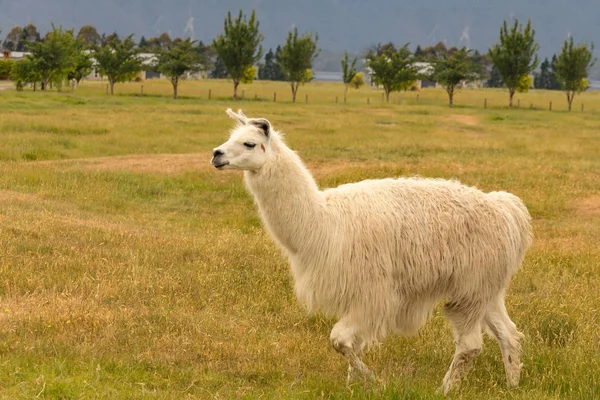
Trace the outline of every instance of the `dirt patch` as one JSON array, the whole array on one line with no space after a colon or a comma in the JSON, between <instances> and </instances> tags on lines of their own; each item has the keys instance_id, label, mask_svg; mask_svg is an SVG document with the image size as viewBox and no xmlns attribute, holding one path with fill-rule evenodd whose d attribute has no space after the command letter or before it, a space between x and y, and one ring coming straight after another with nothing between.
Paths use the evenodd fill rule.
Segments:
<instances>
[{"instance_id":1,"label":"dirt patch","mask_svg":"<svg viewBox=\"0 0 600 400\"><path fill-rule=\"evenodd\" d=\"M132 155L81 159L60 161L47 161L39 162L39 164L49 164L70 166L78 168L100 171L123 171L152 173L170 175L197 170L206 170L212 168L210 164L210 158L203 154L144 154L140 155Z\"/></svg>"},{"instance_id":2,"label":"dirt patch","mask_svg":"<svg viewBox=\"0 0 600 400\"><path fill-rule=\"evenodd\" d=\"M338 160L332 160L334 161L323 163L324 162L312 163L307 163L307 166L314 178L318 179L341 175L350 171L363 170L367 170L388 169L397 168L399 164L392 162L353 162Z\"/></svg>"},{"instance_id":3,"label":"dirt patch","mask_svg":"<svg viewBox=\"0 0 600 400\"><path fill-rule=\"evenodd\" d=\"M14 201L27 202L31 202L39 200L39 197L34 194L25 193L9 190L0 190L0 201Z\"/></svg>"},{"instance_id":4,"label":"dirt patch","mask_svg":"<svg viewBox=\"0 0 600 400\"><path fill-rule=\"evenodd\" d=\"M191 171L211 171L215 169L210 163L210 158L203 154L144 154L140 155L133 155L106 157L53 161L40 161L35 163L39 165L60 165L64 167L97 171L124 171L170 175ZM307 162L306 165L316 179L338 175L352 169L379 168L393 168L398 164L390 162L351 162L339 160L333 160L328 162ZM214 171L220 175L225 175L228 171ZM0 199L3 195L0 190Z\"/></svg>"},{"instance_id":5,"label":"dirt patch","mask_svg":"<svg viewBox=\"0 0 600 400\"><path fill-rule=\"evenodd\" d=\"M469 115L452 115L447 118L449 121L456 122L466 125L471 126L477 126L479 125L479 121L477 117Z\"/></svg>"},{"instance_id":6,"label":"dirt patch","mask_svg":"<svg viewBox=\"0 0 600 400\"><path fill-rule=\"evenodd\" d=\"M583 216L587 216L600 217L600 195L594 195L588 197L577 200L574 204L574 207L577 214Z\"/></svg>"}]
</instances>

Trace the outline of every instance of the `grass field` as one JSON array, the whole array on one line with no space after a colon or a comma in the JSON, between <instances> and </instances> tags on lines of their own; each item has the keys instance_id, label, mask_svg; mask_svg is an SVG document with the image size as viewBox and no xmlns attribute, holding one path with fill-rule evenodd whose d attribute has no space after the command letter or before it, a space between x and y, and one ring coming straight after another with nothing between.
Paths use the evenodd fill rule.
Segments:
<instances>
[{"instance_id":1,"label":"grass field","mask_svg":"<svg viewBox=\"0 0 600 400\"><path fill-rule=\"evenodd\" d=\"M438 311L416 338L391 337L368 351L364 360L378 375L378 383L345 387L346 362L329 347L329 332L335 320L319 315L308 316L295 299L287 263L265 233L238 172L217 172L209 165L211 149L226 140L231 123L223 111L228 107L242 108L247 115L267 117L275 127L287 133L287 143L301 155L323 188L368 178L404 175L456 178L485 190L507 190L524 199L534 219L535 241L520 272L514 278L507 297L508 311L525 336L521 387L507 390L498 346L488 338L471 374L451 398L564 399L600 399L600 93L586 93L575 99L574 112L568 114L563 93L535 92L518 95L522 109L506 110L507 93L500 90L468 90L457 94L455 109L446 108L445 92L433 90L393 95L390 105L381 103L381 93L368 89L350 92L347 104L342 104L342 84L314 83L300 88L298 105L290 103L290 91L285 84L256 82L244 88L246 101L230 102L231 85L226 82L186 82L177 101L169 98L171 88L167 82L144 83L145 97L139 97L140 84L117 85L115 97L104 96L104 85L85 83L74 93L0 92L0 399L149 398L164 399L295 398L434 398L454 351L450 329Z\"/></svg>"}]
</instances>

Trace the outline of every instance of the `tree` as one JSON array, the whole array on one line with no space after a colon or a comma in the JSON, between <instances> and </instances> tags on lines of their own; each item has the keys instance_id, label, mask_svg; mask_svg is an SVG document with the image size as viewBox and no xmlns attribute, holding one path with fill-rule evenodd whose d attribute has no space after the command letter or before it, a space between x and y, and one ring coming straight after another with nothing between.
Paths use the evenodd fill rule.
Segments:
<instances>
[{"instance_id":1,"label":"tree","mask_svg":"<svg viewBox=\"0 0 600 400\"><path fill-rule=\"evenodd\" d=\"M37 42L41 41L41 38L36 26L30 23L31 24L29 24L23 28L23 32L22 37L26 44L29 43Z\"/></svg>"},{"instance_id":2,"label":"tree","mask_svg":"<svg viewBox=\"0 0 600 400\"><path fill-rule=\"evenodd\" d=\"M398 91L407 86L408 83L416 80L417 74L413 64L413 60L407 44L397 50L393 44L389 43L383 46L379 45L367 54L367 65L372 75L372 80L377 84L383 86L386 97L386 102L389 102L389 96L392 91Z\"/></svg>"},{"instance_id":3,"label":"tree","mask_svg":"<svg viewBox=\"0 0 600 400\"><path fill-rule=\"evenodd\" d=\"M555 90L560 90L561 88L560 82L558 80L556 67L557 69L557 56L555 53L552 58L550 67L551 69L549 84L549 85L548 89Z\"/></svg>"},{"instance_id":4,"label":"tree","mask_svg":"<svg viewBox=\"0 0 600 400\"><path fill-rule=\"evenodd\" d=\"M0 59L0 80L6 80L10 78L12 67L13 69L14 61L10 59L3 60L5 59Z\"/></svg>"},{"instance_id":5,"label":"tree","mask_svg":"<svg viewBox=\"0 0 600 400\"><path fill-rule=\"evenodd\" d=\"M424 60L432 60L437 59L444 56L449 51L446 47L444 42L440 41L436 45L427 47L421 50L421 58ZM457 50L454 46L452 49ZM415 56L416 58L416 53Z\"/></svg>"},{"instance_id":6,"label":"tree","mask_svg":"<svg viewBox=\"0 0 600 400\"><path fill-rule=\"evenodd\" d=\"M215 79L226 79L228 76L227 70L221 59L218 57L215 58L213 70L209 73L210 78Z\"/></svg>"},{"instance_id":7,"label":"tree","mask_svg":"<svg viewBox=\"0 0 600 400\"><path fill-rule=\"evenodd\" d=\"M347 93L348 89L357 74L356 65L357 60L356 56L350 64L349 61L348 54L346 51L344 57L341 62L343 82L345 86L344 98L346 98Z\"/></svg>"},{"instance_id":8,"label":"tree","mask_svg":"<svg viewBox=\"0 0 600 400\"><path fill-rule=\"evenodd\" d=\"M464 47L451 55L448 53L438 58L433 61L431 73L427 74L430 80L440 83L448 94L449 100L449 106L453 108L453 101L455 93L459 90L462 82L467 81L471 81L479 78L478 67L472 60L470 51Z\"/></svg>"},{"instance_id":9,"label":"tree","mask_svg":"<svg viewBox=\"0 0 600 400\"><path fill-rule=\"evenodd\" d=\"M278 81L285 81L285 76L280 66L281 57L281 53L282 49L281 45L278 45L275 52L275 64L273 80Z\"/></svg>"},{"instance_id":10,"label":"tree","mask_svg":"<svg viewBox=\"0 0 600 400\"><path fill-rule=\"evenodd\" d=\"M262 80L277 80L277 76L279 71L279 68L277 64L275 55L271 49L265 54L265 60L264 64L260 64L259 67L258 77Z\"/></svg>"},{"instance_id":11,"label":"tree","mask_svg":"<svg viewBox=\"0 0 600 400\"><path fill-rule=\"evenodd\" d=\"M56 27L52 24L52 30L48 32L44 40L40 42L35 42L30 45L30 53L28 56L32 61L39 76L42 83L42 90L46 90L49 82L56 84L59 88L74 66L74 59L77 52L77 48L73 30L63 31L62 26Z\"/></svg>"},{"instance_id":12,"label":"tree","mask_svg":"<svg viewBox=\"0 0 600 400\"><path fill-rule=\"evenodd\" d=\"M560 54L557 58L556 65L556 72L557 78L561 85L567 96L569 112L572 107L572 102L576 93L579 93L587 88L585 81L587 79L589 68L593 66L596 60L593 57L593 43L589 46L585 43L581 43L575 46L573 37L570 37L569 40L565 40Z\"/></svg>"},{"instance_id":13,"label":"tree","mask_svg":"<svg viewBox=\"0 0 600 400\"><path fill-rule=\"evenodd\" d=\"M83 25L80 29L76 39L86 47L90 47L95 45L99 45L102 43L102 39L94 26L90 25Z\"/></svg>"},{"instance_id":14,"label":"tree","mask_svg":"<svg viewBox=\"0 0 600 400\"><path fill-rule=\"evenodd\" d=\"M203 70L203 59L201 55L195 47L197 42L193 41L189 38L185 40L179 41L175 44L171 44L167 49L160 49L157 54L157 60L155 64L156 71L166 76L172 84L173 88L173 97L177 100L178 92L178 88L181 82L186 79L189 75Z\"/></svg>"},{"instance_id":15,"label":"tree","mask_svg":"<svg viewBox=\"0 0 600 400\"><path fill-rule=\"evenodd\" d=\"M292 100L295 102L298 89L300 84L303 84L311 80L312 71L311 70L313 61L318 55L320 50L317 49L318 34L315 34L314 39L312 33L307 33L298 38L298 31L295 27L293 32L289 30L286 42L282 48L280 56L279 65L286 79L290 84L292 92Z\"/></svg>"},{"instance_id":16,"label":"tree","mask_svg":"<svg viewBox=\"0 0 600 400\"><path fill-rule=\"evenodd\" d=\"M9 32L4 40L3 47L9 50L14 51L24 51L24 42L23 38L24 36L22 28L18 26L14 26Z\"/></svg>"},{"instance_id":17,"label":"tree","mask_svg":"<svg viewBox=\"0 0 600 400\"><path fill-rule=\"evenodd\" d=\"M141 51L146 51L148 46L148 43L145 37L145 36L142 35L139 42L138 47L140 50Z\"/></svg>"},{"instance_id":18,"label":"tree","mask_svg":"<svg viewBox=\"0 0 600 400\"><path fill-rule=\"evenodd\" d=\"M84 49L83 44L79 42L79 46L73 58L73 67L67 76L69 80L75 79L78 85L82 79L90 74L93 70L93 62L90 53Z\"/></svg>"},{"instance_id":19,"label":"tree","mask_svg":"<svg viewBox=\"0 0 600 400\"><path fill-rule=\"evenodd\" d=\"M233 100L237 99L237 89L247 69L259 60L262 56L262 48L261 44L263 37L259 30L259 22L256 18L255 10L253 10L249 21L240 9L238 19L232 20L231 12L229 12L225 20L223 33L213 40L213 47L218 55L226 70L228 75L233 81L234 88L233 93Z\"/></svg>"},{"instance_id":20,"label":"tree","mask_svg":"<svg viewBox=\"0 0 600 400\"><path fill-rule=\"evenodd\" d=\"M170 36L167 32L163 32L160 36L156 37L149 38L146 42L145 50L153 53L157 53L161 50L165 50L170 48L173 43L173 41Z\"/></svg>"},{"instance_id":21,"label":"tree","mask_svg":"<svg viewBox=\"0 0 600 400\"><path fill-rule=\"evenodd\" d=\"M32 84L34 85L33 89L36 90L37 82L41 82L42 78L36 65L36 61L29 57L14 63L11 72L10 79L14 82L16 87L18 91L22 91L26 84Z\"/></svg>"},{"instance_id":22,"label":"tree","mask_svg":"<svg viewBox=\"0 0 600 400\"><path fill-rule=\"evenodd\" d=\"M550 85L550 75L551 77L550 63L547 56L540 65L540 72L534 74L534 85L536 89L549 89Z\"/></svg>"},{"instance_id":23,"label":"tree","mask_svg":"<svg viewBox=\"0 0 600 400\"><path fill-rule=\"evenodd\" d=\"M425 54L422 49L420 45L417 45L417 46L414 53L414 57L417 59L421 59Z\"/></svg>"},{"instance_id":24,"label":"tree","mask_svg":"<svg viewBox=\"0 0 600 400\"><path fill-rule=\"evenodd\" d=\"M101 39L101 46L105 46L109 43L116 40L117 41L121 40L117 32L113 32L112 34L106 35L103 34L103 36Z\"/></svg>"},{"instance_id":25,"label":"tree","mask_svg":"<svg viewBox=\"0 0 600 400\"><path fill-rule=\"evenodd\" d=\"M504 86L504 83L500 74L497 69L493 66L492 67L490 73L490 77L487 81L486 86L492 88L500 88Z\"/></svg>"},{"instance_id":26,"label":"tree","mask_svg":"<svg viewBox=\"0 0 600 400\"><path fill-rule=\"evenodd\" d=\"M477 50L472 53L471 58L473 62L477 67L477 71L481 79L490 77L493 65L491 58L488 53L482 54Z\"/></svg>"},{"instance_id":27,"label":"tree","mask_svg":"<svg viewBox=\"0 0 600 400\"><path fill-rule=\"evenodd\" d=\"M512 107L514 94L523 76L528 75L538 66L538 58L536 53L539 48L539 44L534 39L535 32L531 26L531 20L529 20L524 30L516 18L513 25L509 30L506 20L505 20L500 32L500 42L489 49L489 54L493 61L495 67L501 76L503 81L509 92L509 107Z\"/></svg>"},{"instance_id":28,"label":"tree","mask_svg":"<svg viewBox=\"0 0 600 400\"><path fill-rule=\"evenodd\" d=\"M111 95L114 95L114 84L118 82L124 82L131 79L134 75L140 72L142 68L142 63L138 56L138 50L131 34L123 40L116 38L107 41L106 45L101 47L97 45L93 47L93 56L96 60L99 72L108 78L110 86Z\"/></svg>"}]
</instances>

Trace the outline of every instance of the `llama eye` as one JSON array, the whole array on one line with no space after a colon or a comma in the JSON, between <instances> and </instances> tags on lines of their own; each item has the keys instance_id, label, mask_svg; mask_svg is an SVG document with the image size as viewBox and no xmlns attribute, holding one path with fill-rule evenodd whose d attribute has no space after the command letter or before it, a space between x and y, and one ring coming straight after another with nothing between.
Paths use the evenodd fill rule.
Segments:
<instances>
[{"instance_id":1,"label":"llama eye","mask_svg":"<svg viewBox=\"0 0 600 400\"><path fill-rule=\"evenodd\" d=\"M256 145L256 144L248 142L245 142L244 145L246 147L249 149L253 149Z\"/></svg>"}]
</instances>

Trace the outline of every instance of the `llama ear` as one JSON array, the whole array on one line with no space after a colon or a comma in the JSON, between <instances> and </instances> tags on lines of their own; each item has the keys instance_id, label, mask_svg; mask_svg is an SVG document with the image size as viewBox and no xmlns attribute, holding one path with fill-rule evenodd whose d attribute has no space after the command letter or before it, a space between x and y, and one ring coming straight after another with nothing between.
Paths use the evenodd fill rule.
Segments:
<instances>
[{"instance_id":1,"label":"llama ear","mask_svg":"<svg viewBox=\"0 0 600 400\"><path fill-rule=\"evenodd\" d=\"M252 119L248 120L248 123L253 125L262 130L266 137L269 137L271 132L271 126L270 122L266 119L262 118L255 118L257 119Z\"/></svg>"},{"instance_id":2,"label":"llama ear","mask_svg":"<svg viewBox=\"0 0 600 400\"><path fill-rule=\"evenodd\" d=\"M237 114L230 108L229 107L226 111L229 117L235 120L242 125L247 125L248 121L247 117L239 110Z\"/></svg>"}]
</instances>

